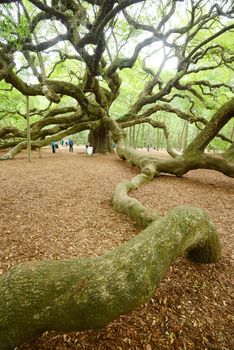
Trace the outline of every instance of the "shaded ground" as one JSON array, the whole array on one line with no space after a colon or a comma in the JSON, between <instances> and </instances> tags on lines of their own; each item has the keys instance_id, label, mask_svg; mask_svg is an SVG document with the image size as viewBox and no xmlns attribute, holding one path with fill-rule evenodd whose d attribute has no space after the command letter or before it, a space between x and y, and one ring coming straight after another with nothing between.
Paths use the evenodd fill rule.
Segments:
<instances>
[{"instance_id":1,"label":"shaded ground","mask_svg":"<svg viewBox=\"0 0 234 350\"><path fill-rule=\"evenodd\" d=\"M216 172L201 170L191 172L182 178L163 176L132 194L148 207L155 207L165 212L172 207L185 204L203 207L209 214L218 227L222 243L222 260L214 265L195 265L181 258L172 266L163 282L150 301L136 310L116 320L101 331L92 331L64 334L46 333L35 342L21 346L19 350L71 350L78 349L97 350L113 349L158 350L171 349L186 350L197 349L234 350L233 323L234 315L232 275L233 267L231 257L234 246L233 232L234 228L234 180ZM111 156L96 155L89 157L80 153L83 149L76 149L72 155L65 149L53 155L48 148L42 151L42 160L35 151L31 164L26 161L26 153L17 156L14 161L0 162L0 222L1 234L0 257L0 275L19 262L35 259L59 259L99 255L115 246L119 245L136 234L138 230L129 219L115 212L110 205L110 197L116 184L122 179L131 178L137 173L137 169L120 160L115 155Z\"/></svg>"}]
</instances>

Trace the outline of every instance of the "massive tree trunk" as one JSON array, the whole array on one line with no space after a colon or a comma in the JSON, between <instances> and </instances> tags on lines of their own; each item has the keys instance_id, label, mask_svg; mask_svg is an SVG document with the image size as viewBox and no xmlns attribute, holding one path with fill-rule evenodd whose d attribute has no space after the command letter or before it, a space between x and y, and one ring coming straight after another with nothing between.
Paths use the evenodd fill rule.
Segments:
<instances>
[{"instance_id":1,"label":"massive tree trunk","mask_svg":"<svg viewBox=\"0 0 234 350\"><path fill-rule=\"evenodd\" d=\"M145 302L149 299L172 263L177 257L183 254L187 255L189 259L203 263L216 262L220 255L220 246L217 232L203 210L189 207L179 207L170 211L166 216L154 221L136 237L119 247L100 257L87 259L76 259L64 261L38 261L22 264L0 278L0 350L10 349L38 336L46 330L70 331L94 328L101 328L116 317L133 309Z\"/></svg>"},{"instance_id":2,"label":"massive tree trunk","mask_svg":"<svg viewBox=\"0 0 234 350\"><path fill-rule=\"evenodd\" d=\"M102 126L98 127L98 128L90 130L88 140L91 146L93 146L93 152L96 153L109 153L113 151L113 148L112 148L110 131L104 127Z\"/></svg>"}]
</instances>

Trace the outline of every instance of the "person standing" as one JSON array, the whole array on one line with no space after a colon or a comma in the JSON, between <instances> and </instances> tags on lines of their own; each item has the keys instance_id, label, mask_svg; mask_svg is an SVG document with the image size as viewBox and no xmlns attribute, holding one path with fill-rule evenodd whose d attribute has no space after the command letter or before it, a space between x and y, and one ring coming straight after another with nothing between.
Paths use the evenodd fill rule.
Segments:
<instances>
[{"instance_id":1,"label":"person standing","mask_svg":"<svg viewBox=\"0 0 234 350\"><path fill-rule=\"evenodd\" d=\"M73 146L74 144L72 140L70 139L68 140L69 146L69 152L73 152Z\"/></svg>"},{"instance_id":2,"label":"person standing","mask_svg":"<svg viewBox=\"0 0 234 350\"><path fill-rule=\"evenodd\" d=\"M51 143L52 153L55 153L56 151L56 142L52 141Z\"/></svg>"}]
</instances>

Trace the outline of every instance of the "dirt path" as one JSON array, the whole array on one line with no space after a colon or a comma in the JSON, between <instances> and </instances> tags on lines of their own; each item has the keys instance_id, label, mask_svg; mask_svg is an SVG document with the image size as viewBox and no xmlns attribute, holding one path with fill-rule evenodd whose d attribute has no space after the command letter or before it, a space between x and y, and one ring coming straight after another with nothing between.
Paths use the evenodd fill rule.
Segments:
<instances>
[{"instance_id":1,"label":"dirt path","mask_svg":"<svg viewBox=\"0 0 234 350\"><path fill-rule=\"evenodd\" d=\"M192 349L203 350L207 349L234 350L233 324L232 273L231 253L234 249L234 180L216 172L201 170L196 170L179 179L172 176L163 176L132 194L148 207L155 207L164 212L177 205L191 205L203 207L209 214L218 227L222 243L222 260L214 265L194 265L181 258L171 268L162 284L150 301L136 310L118 319L100 331L91 331L65 334L46 333L35 342L22 346L21 350L36 350L111 349L122 350L133 349L137 350ZM18 155L14 161L0 162L0 222L1 234L0 257L0 274L20 262L36 259L59 259L99 255L131 238L139 231L129 219L115 212L110 205L110 197L116 184L123 179L131 178L139 171L114 156L95 155L91 158L81 153L85 149L76 147L72 155L65 149L53 155L49 149L43 149L41 160L34 151L32 163L26 162L26 153Z\"/></svg>"}]
</instances>

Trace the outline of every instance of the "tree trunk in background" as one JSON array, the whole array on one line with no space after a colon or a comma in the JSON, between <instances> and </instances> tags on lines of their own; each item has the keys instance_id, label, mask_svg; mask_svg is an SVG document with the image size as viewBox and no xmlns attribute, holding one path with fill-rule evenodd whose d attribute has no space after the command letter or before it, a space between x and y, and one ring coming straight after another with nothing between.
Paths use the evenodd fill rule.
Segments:
<instances>
[{"instance_id":1,"label":"tree trunk in background","mask_svg":"<svg viewBox=\"0 0 234 350\"><path fill-rule=\"evenodd\" d=\"M147 136L147 146L149 144L150 146L150 141L151 129L151 125L148 125Z\"/></svg>"},{"instance_id":2,"label":"tree trunk in background","mask_svg":"<svg viewBox=\"0 0 234 350\"><path fill-rule=\"evenodd\" d=\"M141 123L139 126L138 124L137 130L135 142L135 147L139 147L140 145L140 139L139 134L140 136Z\"/></svg>"},{"instance_id":3,"label":"tree trunk in background","mask_svg":"<svg viewBox=\"0 0 234 350\"><path fill-rule=\"evenodd\" d=\"M135 125L131 128L133 128L132 137L132 147L136 148L136 126Z\"/></svg>"},{"instance_id":4,"label":"tree trunk in background","mask_svg":"<svg viewBox=\"0 0 234 350\"><path fill-rule=\"evenodd\" d=\"M157 137L156 135L156 148L158 152L160 150L161 142L161 130L158 128L157 127L156 133Z\"/></svg>"},{"instance_id":5,"label":"tree trunk in background","mask_svg":"<svg viewBox=\"0 0 234 350\"><path fill-rule=\"evenodd\" d=\"M99 127L96 129L90 130L88 140L91 146L93 146L93 153L109 153L113 151L111 143L112 139L111 141L110 131L103 127Z\"/></svg>"},{"instance_id":6,"label":"tree trunk in background","mask_svg":"<svg viewBox=\"0 0 234 350\"><path fill-rule=\"evenodd\" d=\"M130 126L128 129L128 144L131 148L132 144L132 129Z\"/></svg>"},{"instance_id":7,"label":"tree trunk in background","mask_svg":"<svg viewBox=\"0 0 234 350\"><path fill-rule=\"evenodd\" d=\"M187 121L184 121L184 134L182 140L182 146L183 152L186 148L188 143L188 125L189 125Z\"/></svg>"},{"instance_id":8,"label":"tree trunk in background","mask_svg":"<svg viewBox=\"0 0 234 350\"><path fill-rule=\"evenodd\" d=\"M177 148L180 150L185 150L187 146L188 140L188 123L187 121L183 121L181 131L178 135L178 144Z\"/></svg>"},{"instance_id":9,"label":"tree trunk in background","mask_svg":"<svg viewBox=\"0 0 234 350\"><path fill-rule=\"evenodd\" d=\"M141 147L144 147L145 145L145 124L142 124L141 139Z\"/></svg>"},{"instance_id":10,"label":"tree trunk in background","mask_svg":"<svg viewBox=\"0 0 234 350\"><path fill-rule=\"evenodd\" d=\"M178 132L177 145L177 149L180 151L182 148L182 138L183 134L184 124L182 124L181 131L182 132Z\"/></svg>"},{"instance_id":11,"label":"tree trunk in background","mask_svg":"<svg viewBox=\"0 0 234 350\"><path fill-rule=\"evenodd\" d=\"M165 135L162 129L161 130L161 134L162 136L161 141L162 139L162 144L161 148L164 150L168 149L167 148L167 142L165 136ZM164 115L163 120L163 122L166 126L166 118Z\"/></svg>"},{"instance_id":12,"label":"tree trunk in background","mask_svg":"<svg viewBox=\"0 0 234 350\"><path fill-rule=\"evenodd\" d=\"M29 102L29 96L26 96L26 113L27 129L27 145L28 157L28 161L31 162L31 137L30 124L29 107L30 109Z\"/></svg>"}]
</instances>

